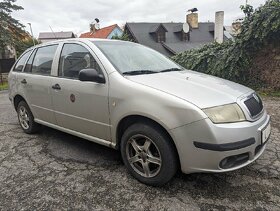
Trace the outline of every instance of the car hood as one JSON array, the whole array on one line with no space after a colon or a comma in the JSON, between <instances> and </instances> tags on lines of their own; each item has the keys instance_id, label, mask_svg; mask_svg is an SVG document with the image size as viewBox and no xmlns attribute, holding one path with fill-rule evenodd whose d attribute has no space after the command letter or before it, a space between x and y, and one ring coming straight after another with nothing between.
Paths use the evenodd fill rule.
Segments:
<instances>
[{"instance_id":1,"label":"car hood","mask_svg":"<svg viewBox=\"0 0 280 211\"><path fill-rule=\"evenodd\" d=\"M237 101L237 98L249 92L254 92L251 89L239 84L223 79L217 77L211 76L193 71L187 70L183 70L185 71L170 72L151 74L128 76L125 77L132 81L164 92L178 97L191 103L192 103L201 108L206 108L221 105L232 103Z\"/></svg>"}]
</instances>

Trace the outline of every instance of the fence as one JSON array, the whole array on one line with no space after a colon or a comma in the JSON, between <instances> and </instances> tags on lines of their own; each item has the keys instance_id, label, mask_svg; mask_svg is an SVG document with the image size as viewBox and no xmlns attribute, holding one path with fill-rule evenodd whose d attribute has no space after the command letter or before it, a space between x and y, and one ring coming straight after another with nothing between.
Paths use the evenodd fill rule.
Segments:
<instances>
[{"instance_id":1,"label":"fence","mask_svg":"<svg viewBox=\"0 0 280 211\"><path fill-rule=\"evenodd\" d=\"M15 62L15 59L13 58L9 58L11 59L0 59L0 73L8 73Z\"/></svg>"},{"instance_id":2,"label":"fence","mask_svg":"<svg viewBox=\"0 0 280 211\"><path fill-rule=\"evenodd\" d=\"M0 59L0 83L7 82L7 80L8 74L15 61L15 59L13 58L9 58L11 59Z\"/></svg>"}]
</instances>

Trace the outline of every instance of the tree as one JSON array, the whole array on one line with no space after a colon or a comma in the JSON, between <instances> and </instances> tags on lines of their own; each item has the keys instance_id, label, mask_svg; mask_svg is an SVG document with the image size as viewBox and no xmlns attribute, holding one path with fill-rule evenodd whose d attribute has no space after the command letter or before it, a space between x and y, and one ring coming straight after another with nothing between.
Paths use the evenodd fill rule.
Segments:
<instances>
[{"instance_id":1,"label":"tree","mask_svg":"<svg viewBox=\"0 0 280 211\"><path fill-rule=\"evenodd\" d=\"M129 35L128 34L124 32L121 36L118 36L116 35L111 38L113 39L126 41L132 41L129 37Z\"/></svg>"},{"instance_id":2,"label":"tree","mask_svg":"<svg viewBox=\"0 0 280 211\"><path fill-rule=\"evenodd\" d=\"M26 38L26 33L23 28L25 27L17 20L12 17L11 14L14 11L22 10L24 8L15 4L16 0L3 0L0 4L0 52L3 56L5 49L6 46L14 46L14 47L18 46L23 39Z\"/></svg>"},{"instance_id":3,"label":"tree","mask_svg":"<svg viewBox=\"0 0 280 211\"><path fill-rule=\"evenodd\" d=\"M35 45L40 44L40 40L39 42L38 40L34 38L34 42L33 44L33 40L32 37L27 37L29 38L26 38L22 40L19 43L18 41L16 46L15 46L17 54L17 57L21 55L24 51L30 47L32 47L34 45L35 42Z\"/></svg>"}]
</instances>

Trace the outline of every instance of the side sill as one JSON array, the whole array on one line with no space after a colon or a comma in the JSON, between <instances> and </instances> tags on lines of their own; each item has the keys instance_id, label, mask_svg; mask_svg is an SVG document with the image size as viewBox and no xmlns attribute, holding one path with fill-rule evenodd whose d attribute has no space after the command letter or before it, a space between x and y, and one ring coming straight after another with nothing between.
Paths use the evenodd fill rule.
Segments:
<instances>
[{"instance_id":1,"label":"side sill","mask_svg":"<svg viewBox=\"0 0 280 211\"><path fill-rule=\"evenodd\" d=\"M254 138L250 138L245 140L231 143L223 144L214 144L199 142L194 141L194 146L198 148L207 150L216 151L228 151L241 149L249 146L255 144L255 140Z\"/></svg>"},{"instance_id":2,"label":"side sill","mask_svg":"<svg viewBox=\"0 0 280 211\"><path fill-rule=\"evenodd\" d=\"M116 149L116 144L109 141L105 140L95 137L84 134L76 131L72 130L59 126L55 125L51 123L46 122L39 119L34 119L34 121L38 123L61 131L78 137L94 142L108 147Z\"/></svg>"}]
</instances>

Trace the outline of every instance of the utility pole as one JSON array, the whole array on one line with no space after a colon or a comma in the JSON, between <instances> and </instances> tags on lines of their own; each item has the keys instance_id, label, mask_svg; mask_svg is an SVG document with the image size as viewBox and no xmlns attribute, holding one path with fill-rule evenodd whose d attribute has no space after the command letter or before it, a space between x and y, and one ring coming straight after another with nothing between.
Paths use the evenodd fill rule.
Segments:
<instances>
[{"instance_id":1,"label":"utility pole","mask_svg":"<svg viewBox=\"0 0 280 211\"><path fill-rule=\"evenodd\" d=\"M33 44L35 47L35 42L32 29L31 23L27 23L30 27L31 37L32 35Z\"/></svg>"}]
</instances>

